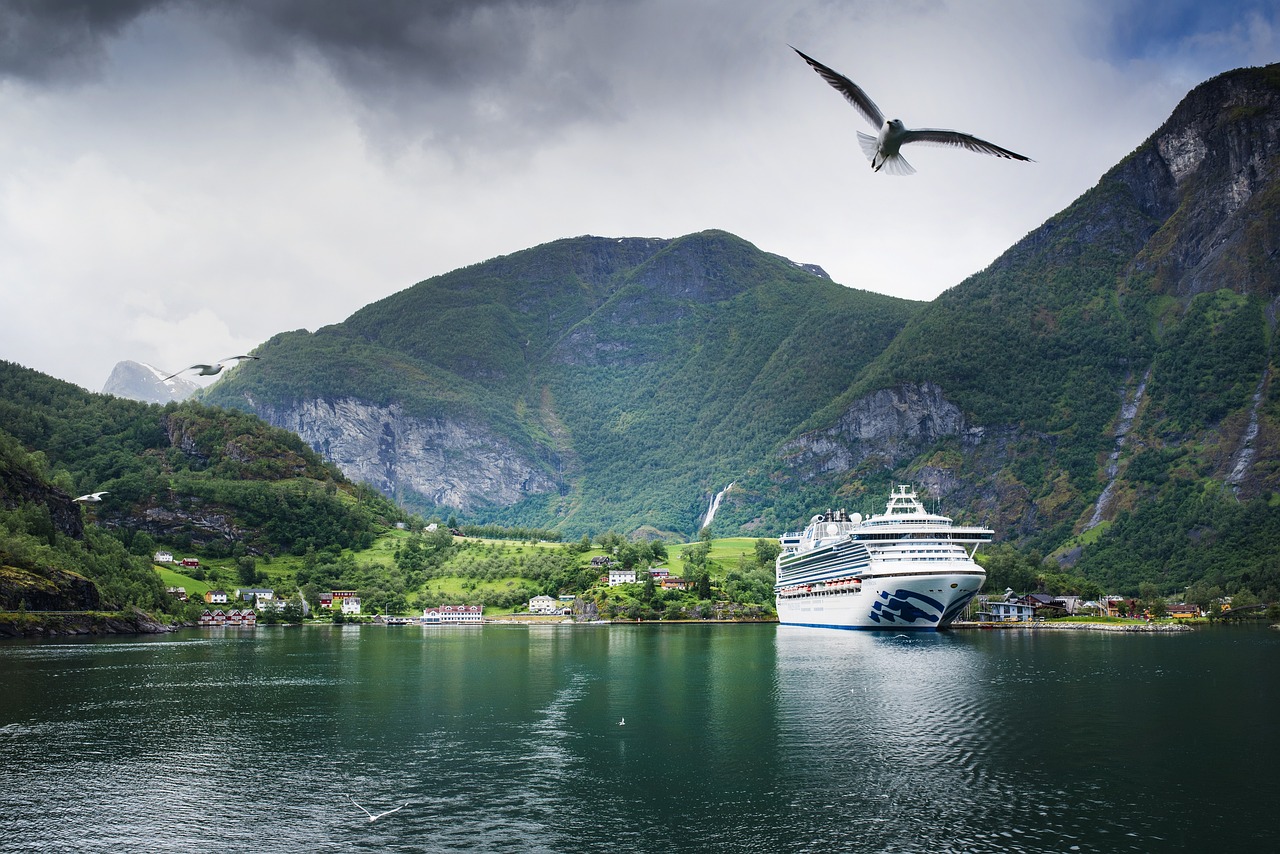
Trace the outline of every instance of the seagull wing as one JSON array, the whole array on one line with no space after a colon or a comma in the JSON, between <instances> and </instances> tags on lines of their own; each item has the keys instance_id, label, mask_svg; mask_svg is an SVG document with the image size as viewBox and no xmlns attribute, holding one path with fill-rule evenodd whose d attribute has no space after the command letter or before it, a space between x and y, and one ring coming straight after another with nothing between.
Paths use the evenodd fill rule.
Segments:
<instances>
[{"instance_id":1,"label":"seagull wing","mask_svg":"<svg viewBox=\"0 0 1280 854\"><path fill-rule=\"evenodd\" d=\"M260 357L249 355L238 355L229 357L219 360L218 364L222 365L231 362L243 360L259 360Z\"/></svg>"},{"instance_id":2,"label":"seagull wing","mask_svg":"<svg viewBox=\"0 0 1280 854\"><path fill-rule=\"evenodd\" d=\"M348 796L349 800L363 812L368 816L370 821L376 820L376 816L375 816L362 806L356 802L354 800L349 794Z\"/></svg>"},{"instance_id":3,"label":"seagull wing","mask_svg":"<svg viewBox=\"0 0 1280 854\"><path fill-rule=\"evenodd\" d=\"M109 491L101 491L92 493L91 498L95 500L100 500L102 495L109 494Z\"/></svg>"},{"instance_id":4,"label":"seagull wing","mask_svg":"<svg viewBox=\"0 0 1280 854\"><path fill-rule=\"evenodd\" d=\"M971 151L1019 161L1034 162L1029 158L969 134L951 130L933 129L914 129L906 131L902 139L902 144L917 143L964 148Z\"/></svg>"},{"instance_id":5,"label":"seagull wing","mask_svg":"<svg viewBox=\"0 0 1280 854\"><path fill-rule=\"evenodd\" d=\"M371 817L369 821L373 821L385 816L391 814L400 810L409 804L407 803L392 809Z\"/></svg>"},{"instance_id":6,"label":"seagull wing","mask_svg":"<svg viewBox=\"0 0 1280 854\"><path fill-rule=\"evenodd\" d=\"M201 375L210 375L218 373L222 369L220 365L195 364L181 370L162 379L163 382L173 378L187 371L194 370L199 370Z\"/></svg>"},{"instance_id":7,"label":"seagull wing","mask_svg":"<svg viewBox=\"0 0 1280 854\"><path fill-rule=\"evenodd\" d=\"M863 89L844 76L813 59L797 49L791 48L834 88L842 94L875 129L879 130L884 123L884 115Z\"/></svg>"}]
</instances>

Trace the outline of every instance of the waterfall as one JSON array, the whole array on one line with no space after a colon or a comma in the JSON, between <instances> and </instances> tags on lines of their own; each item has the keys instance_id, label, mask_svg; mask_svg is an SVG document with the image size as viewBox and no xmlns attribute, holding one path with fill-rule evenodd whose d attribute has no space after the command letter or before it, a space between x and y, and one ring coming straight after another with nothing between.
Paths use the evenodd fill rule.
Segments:
<instances>
[{"instance_id":1,"label":"waterfall","mask_svg":"<svg viewBox=\"0 0 1280 854\"><path fill-rule=\"evenodd\" d=\"M1108 458L1106 469L1108 481L1096 503L1094 513L1084 529L1088 530L1100 524L1111 500L1115 488L1119 465L1119 458L1133 421L1136 416L1150 376L1150 369L1144 375L1131 396L1126 395L1122 402L1120 416L1116 426L1114 447Z\"/></svg>"},{"instance_id":2,"label":"waterfall","mask_svg":"<svg viewBox=\"0 0 1280 854\"><path fill-rule=\"evenodd\" d=\"M711 501L708 510L702 523L699 529L705 528L711 525L718 510L725 494L733 487L735 482L731 482L725 489L717 493Z\"/></svg>"},{"instance_id":3,"label":"waterfall","mask_svg":"<svg viewBox=\"0 0 1280 854\"><path fill-rule=\"evenodd\" d=\"M1254 442L1259 432L1259 417L1258 412L1261 404L1267 376L1265 369L1253 396L1249 422L1233 460L1233 469L1226 479L1226 482L1238 496L1240 485L1248 471L1255 455Z\"/></svg>"}]
</instances>

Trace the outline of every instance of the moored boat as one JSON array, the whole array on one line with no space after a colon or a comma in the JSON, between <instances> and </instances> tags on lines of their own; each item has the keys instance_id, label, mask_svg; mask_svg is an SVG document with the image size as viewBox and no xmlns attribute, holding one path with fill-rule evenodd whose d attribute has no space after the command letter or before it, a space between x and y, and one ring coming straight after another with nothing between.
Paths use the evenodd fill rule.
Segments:
<instances>
[{"instance_id":1,"label":"moored boat","mask_svg":"<svg viewBox=\"0 0 1280 854\"><path fill-rule=\"evenodd\" d=\"M783 534L779 539L782 549L776 564L775 600L780 624L852 629L939 630L952 623L985 582L985 571L973 559L977 547L992 540L994 533L990 528L954 525L950 518L928 512L909 485L899 485L892 493L884 513L864 517L841 510L815 515L803 532Z\"/></svg>"}]
</instances>

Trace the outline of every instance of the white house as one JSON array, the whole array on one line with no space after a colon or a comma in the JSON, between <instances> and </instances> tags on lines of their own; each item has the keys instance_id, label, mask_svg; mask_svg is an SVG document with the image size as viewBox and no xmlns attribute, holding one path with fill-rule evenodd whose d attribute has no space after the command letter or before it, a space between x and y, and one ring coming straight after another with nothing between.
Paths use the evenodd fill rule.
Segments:
<instances>
[{"instance_id":1,"label":"white house","mask_svg":"<svg viewBox=\"0 0 1280 854\"><path fill-rule=\"evenodd\" d=\"M275 597L273 589L247 588L238 588L235 592L236 598L244 601L263 602L263 603L272 601Z\"/></svg>"},{"instance_id":2,"label":"white house","mask_svg":"<svg viewBox=\"0 0 1280 854\"><path fill-rule=\"evenodd\" d=\"M225 591L219 590L208 590L204 596L206 603L213 604L224 604L228 603L228 597Z\"/></svg>"},{"instance_id":3,"label":"white house","mask_svg":"<svg viewBox=\"0 0 1280 854\"><path fill-rule=\"evenodd\" d=\"M540 595L530 598L528 605L528 609L531 614L554 614L558 609L558 603L556 599L547 595Z\"/></svg>"},{"instance_id":4,"label":"white house","mask_svg":"<svg viewBox=\"0 0 1280 854\"><path fill-rule=\"evenodd\" d=\"M623 569L619 567L610 567L608 571L608 584L610 587L622 584L635 583L636 579L636 574L634 569Z\"/></svg>"},{"instance_id":5,"label":"white house","mask_svg":"<svg viewBox=\"0 0 1280 854\"><path fill-rule=\"evenodd\" d=\"M166 564L173 563L174 559L172 554L166 551L157 551L153 557L153 562L160 564Z\"/></svg>"},{"instance_id":6,"label":"white house","mask_svg":"<svg viewBox=\"0 0 1280 854\"><path fill-rule=\"evenodd\" d=\"M478 624L483 622L482 617L483 605L444 605L426 609L423 613L422 622L430 624Z\"/></svg>"},{"instance_id":7,"label":"white house","mask_svg":"<svg viewBox=\"0 0 1280 854\"><path fill-rule=\"evenodd\" d=\"M354 596L349 596L341 599L341 611L343 615L360 615L361 611L361 603L359 598Z\"/></svg>"},{"instance_id":8,"label":"white house","mask_svg":"<svg viewBox=\"0 0 1280 854\"><path fill-rule=\"evenodd\" d=\"M1035 608L1031 604L1014 601L988 601L985 611L980 611L978 615L979 622L1028 622L1033 618Z\"/></svg>"}]
</instances>

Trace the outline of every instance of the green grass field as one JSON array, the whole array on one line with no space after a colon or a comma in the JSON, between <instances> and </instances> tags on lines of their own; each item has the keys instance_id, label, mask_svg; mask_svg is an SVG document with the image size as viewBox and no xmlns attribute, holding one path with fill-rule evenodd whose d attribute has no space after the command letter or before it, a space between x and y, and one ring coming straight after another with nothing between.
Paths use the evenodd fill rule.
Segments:
<instances>
[{"instance_id":1,"label":"green grass field","mask_svg":"<svg viewBox=\"0 0 1280 854\"><path fill-rule=\"evenodd\" d=\"M474 599L478 593L501 592L529 582L515 575L493 580L479 580L460 575L445 575L428 580L420 590L410 592L411 602L419 606L465 603ZM193 554L199 557L205 580L198 580L182 572L178 565L155 567L166 586L183 587L191 598L198 598L211 589L221 589L233 595L236 588L241 587L236 559L228 557L208 558L196 552L184 552L183 557ZM455 538L455 543L463 548L456 560L473 560L478 556L504 558L540 551L560 550L572 544L479 538ZM284 554L267 561L259 556L255 567L262 578L253 586L275 589L279 595L288 596L297 591L295 573L303 567L304 557ZM344 551L359 566L394 567L396 549L413 534L409 531L394 529L380 535L368 550ZM709 559L720 568L711 574L714 580L736 568L743 557L754 558L755 538L738 537L712 540ZM698 543L668 545L668 560L658 562L674 575L684 575L688 571L682 557L683 552ZM594 548L577 555L580 566L588 566L592 557L604 555L604 549ZM500 616L512 613L514 609L487 606L486 615ZM381 613L382 607L378 602L366 602L363 608L366 614Z\"/></svg>"},{"instance_id":2,"label":"green grass field","mask_svg":"<svg viewBox=\"0 0 1280 854\"><path fill-rule=\"evenodd\" d=\"M209 583L195 579L162 565L154 565L154 569L160 576L166 587L184 587L190 598L203 597L204 593L213 588Z\"/></svg>"},{"instance_id":3,"label":"green grass field","mask_svg":"<svg viewBox=\"0 0 1280 854\"><path fill-rule=\"evenodd\" d=\"M711 541L711 547L707 559L718 564L726 571L736 568L740 559L744 557L754 558L756 538L745 537L715 539ZM682 575L685 569L682 552L698 543L686 543L669 547L670 560L666 563L673 574ZM720 573L713 573L711 577L716 578Z\"/></svg>"}]
</instances>

